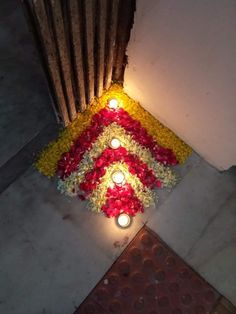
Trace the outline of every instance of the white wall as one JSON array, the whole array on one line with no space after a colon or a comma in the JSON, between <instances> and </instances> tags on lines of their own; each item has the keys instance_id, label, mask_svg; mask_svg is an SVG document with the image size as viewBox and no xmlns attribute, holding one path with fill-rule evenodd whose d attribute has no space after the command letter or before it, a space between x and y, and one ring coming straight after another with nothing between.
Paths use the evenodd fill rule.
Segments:
<instances>
[{"instance_id":1,"label":"white wall","mask_svg":"<svg viewBox=\"0 0 236 314\"><path fill-rule=\"evenodd\" d=\"M228 168L232 165L236 165L236 13L236 0L137 0L137 8L135 20L128 49L129 63L125 75L125 89L131 97L140 101L143 106L184 140L196 151L209 162L220 170Z\"/></svg>"}]
</instances>

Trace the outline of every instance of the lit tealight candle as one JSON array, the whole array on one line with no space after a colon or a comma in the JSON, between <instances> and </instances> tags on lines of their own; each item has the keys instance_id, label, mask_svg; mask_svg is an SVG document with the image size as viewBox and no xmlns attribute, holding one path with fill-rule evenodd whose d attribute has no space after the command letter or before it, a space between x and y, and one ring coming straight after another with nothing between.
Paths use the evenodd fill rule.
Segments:
<instances>
[{"instance_id":1,"label":"lit tealight candle","mask_svg":"<svg viewBox=\"0 0 236 314\"><path fill-rule=\"evenodd\" d=\"M112 175L112 179L114 183L119 184L123 184L125 180L125 177L122 171L115 171Z\"/></svg>"},{"instance_id":2,"label":"lit tealight candle","mask_svg":"<svg viewBox=\"0 0 236 314\"><path fill-rule=\"evenodd\" d=\"M128 228L130 225L132 220L130 216L129 215L125 213L121 213L116 219L117 225L121 228Z\"/></svg>"},{"instance_id":3,"label":"lit tealight candle","mask_svg":"<svg viewBox=\"0 0 236 314\"><path fill-rule=\"evenodd\" d=\"M118 107L118 100L114 98L115 99L110 99L108 103L109 107L109 108L113 109L117 109Z\"/></svg>"},{"instance_id":4,"label":"lit tealight candle","mask_svg":"<svg viewBox=\"0 0 236 314\"><path fill-rule=\"evenodd\" d=\"M115 138L113 138L110 143L110 147L114 149L115 149L119 148L121 143L120 143L119 139Z\"/></svg>"}]
</instances>

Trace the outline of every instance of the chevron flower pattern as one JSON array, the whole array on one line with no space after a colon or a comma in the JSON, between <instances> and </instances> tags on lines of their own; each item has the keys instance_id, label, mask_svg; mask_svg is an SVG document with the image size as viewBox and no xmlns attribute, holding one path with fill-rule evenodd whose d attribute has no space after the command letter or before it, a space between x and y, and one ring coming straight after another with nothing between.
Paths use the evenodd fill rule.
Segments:
<instances>
[{"instance_id":1,"label":"chevron flower pattern","mask_svg":"<svg viewBox=\"0 0 236 314\"><path fill-rule=\"evenodd\" d=\"M59 176L58 189L66 195L89 201L91 210L95 212L102 212L108 217L116 217L123 212L132 216L150 206L156 198L155 188L171 187L177 182L176 177L171 168L181 161L179 150L172 144L172 148L162 146L157 140L157 136L153 136L152 132L146 128L140 119L136 119L132 111L127 109L125 105L125 98L117 94L117 87L113 88L115 92L108 94L102 101L102 106L97 106L95 111L86 120L80 119L80 132L75 133L66 131L42 153L36 165L40 171L49 176L54 172ZM168 129L161 125L165 132L177 142L184 149L186 157L191 151L189 147L179 139ZM154 123L150 123L151 128Z\"/></svg>"},{"instance_id":2,"label":"chevron flower pattern","mask_svg":"<svg viewBox=\"0 0 236 314\"><path fill-rule=\"evenodd\" d=\"M171 150L158 145L142 126L139 122L133 119L123 108L119 108L119 102L117 108L110 108L108 104L117 101L113 99L107 102L107 106L94 115L90 125L75 141L68 152L64 153L59 161L58 166L57 173L60 178L58 185L60 191L70 196L78 196L83 199L89 199L93 211L99 212L103 211L108 217L116 216L123 212L134 216L138 211L142 211L152 203L154 196L152 190L153 188L162 186L171 187L176 181L175 175L167 165L177 165L177 159ZM112 180L112 176L115 172L121 173L124 177L124 182L117 183ZM119 147L113 147L111 141L115 139L119 143Z\"/></svg>"}]
</instances>

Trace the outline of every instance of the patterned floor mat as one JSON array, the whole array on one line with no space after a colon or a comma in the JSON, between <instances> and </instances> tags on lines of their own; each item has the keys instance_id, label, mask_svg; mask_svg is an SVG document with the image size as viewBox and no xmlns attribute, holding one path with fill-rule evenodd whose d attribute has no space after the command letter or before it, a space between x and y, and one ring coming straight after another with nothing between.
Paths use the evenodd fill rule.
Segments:
<instances>
[{"instance_id":1,"label":"patterned floor mat","mask_svg":"<svg viewBox=\"0 0 236 314\"><path fill-rule=\"evenodd\" d=\"M165 244L156 234L146 227L143 227L130 244L116 261L101 280L75 312L75 314L106 314L110 313L129 314L135 313L152 314L207 314L211 312L215 305L220 295Z\"/></svg>"}]
</instances>

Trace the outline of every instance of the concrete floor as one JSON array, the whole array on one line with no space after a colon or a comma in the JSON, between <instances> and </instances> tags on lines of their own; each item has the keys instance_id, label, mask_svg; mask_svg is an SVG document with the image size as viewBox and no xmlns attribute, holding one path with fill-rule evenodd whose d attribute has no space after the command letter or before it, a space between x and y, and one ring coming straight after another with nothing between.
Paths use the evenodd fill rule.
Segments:
<instances>
[{"instance_id":1,"label":"concrete floor","mask_svg":"<svg viewBox=\"0 0 236 314\"><path fill-rule=\"evenodd\" d=\"M154 207L146 210L145 214L137 216L131 228L125 231L117 228L113 220L89 212L86 208L86 203L60 195L56 189L56 182L48 180L31 167L15 179L0 195L0 313L9 314L70 314L89 292L145 222L162 237L164 241L225 296L236 305L236 227L236 174L234 169L220 174L194 153L184 166L176 168L183 178L173 191L159 190L159 203ZM17 171L16 166L6 168L6 162L15 154L15 161L20 158L19 149L25 149L25 145L38 134L38 138L45 126L54 121L44 77L21 11L19 1L15 0L5 0L0 2L0 65L1 73L0 138L1 148L0 161L1 169ZM3 178L0 174L0 183Z\"/></svg>"},{"instance_id":2,"label":"concrete floor","mask_svg":"<svg viewBox=\"0 0 236 314\"><path fill-rule=\"evenodd\" d=\"M155 207L146 210L145 214L137 216L131 228L127 230L119 230L112 219L107 219L102 215L90 213L86 207L86 203L60 195L56 189L56 182L49 180L30 168L17 180L2 193L0 197L1 210L0 229L0 313L9 314L33 313L58 314L72 313L76 305L80 304L85 297L145 222L150 227L159 234L166 243L226 297L236 304L236 274L235 270L236 260L236 175L234 170L223 173L218 172L197 156L193 154L186 164L176 170L183 175L180 183L171 191L164 190L159 192L160 197L159 202Z\"/></svg>"}]
</instances>

